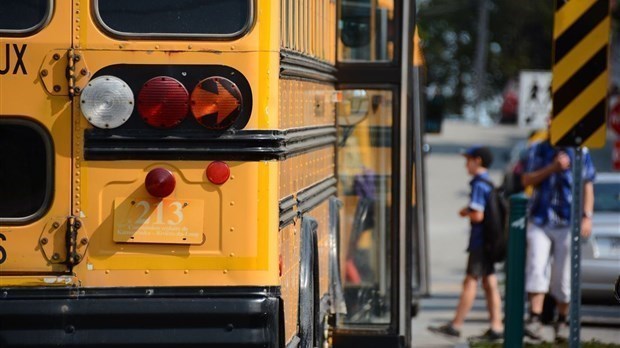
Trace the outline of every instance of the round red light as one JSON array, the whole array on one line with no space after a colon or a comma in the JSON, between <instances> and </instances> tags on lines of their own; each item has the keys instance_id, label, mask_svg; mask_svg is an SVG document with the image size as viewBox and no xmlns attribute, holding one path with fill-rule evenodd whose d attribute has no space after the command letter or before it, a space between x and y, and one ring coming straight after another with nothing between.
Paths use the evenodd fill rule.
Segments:
<instances>
[{"instance_id":1,"label":"round red light","mask_svg":"<svg viewBox=\"0 0 620 348\"><path fill-rule=\"evenodd\" d=\"M175 189L176 181L173 175L169 170L162 168L155 168L148 173L145 179L145 186L147 191L153 196L159 198L164 198L170 195Z\"/></svg>"},{"instance_id":2,"label":"round red light","mask_svg":"<svg viewBox=\"0 0 620 348\"><path fill-rule=\"evenodd\" d=\"M218 161L210 163L206 170L206 174L209 181L214 184L219 185L223 184L229 179L230 175L230 169L228 165L224 162Z\"/></svg>"},{"instance_id":3,"label":"round red light","mask_svg":"<svg viewBox=\"0 0 620 348\"><path fill-rule=\"evenodd\" d=\"M240 91L236 84L224 77L214 76L205 79L199 82L192 92L191 97L191 109L194 116L199 123L208 129L217 130L223 130L231 127L240 116L243 105L243 99Z\"/></svg>"},{"instance_id":4,"label":"round red light","mask_svg":"<svg viewBox=\"0 0 620 348\"><path fill-rule=\"evenodd\" d=\"M176 126L182 122L187 115L189 106L189 94L185 87L180 82L173 78L165 76L160 76L149 80L143 86L138 95L137 102L138 102L137 109L144 121L151 126L158 128L171 128Z\"/></svg>"}]
</instances>

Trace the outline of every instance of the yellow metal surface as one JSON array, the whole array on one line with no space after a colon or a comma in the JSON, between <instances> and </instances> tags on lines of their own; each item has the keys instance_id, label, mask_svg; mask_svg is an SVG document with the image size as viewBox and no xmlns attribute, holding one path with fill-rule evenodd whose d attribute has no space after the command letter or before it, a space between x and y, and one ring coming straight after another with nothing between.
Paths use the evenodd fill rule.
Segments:
<instances>
[{"instance_id":1,"label":"yellow metal surface","mask_svg":"<svg viewBox=\"0 0 620 348\"><path fill-rule=\"evenodd\" d=\"M111 162L82 162L81 172L82 204L80 213L85 230L89 232L89 248L84 262L89 267L76 272L85 286L113 285L108 281L100 285L100 277L93 274L121 270L131 277L147 272L153 276L162 270L177 270L178 277L151 278L162 282L156 285L186 285L197 282L182 276L184 271L211 271L227 275L226 282L210 277L199 280L205 285L275 285L277 281L277 255L275 233L278 219L277 204L261 204L261 202L277 202L277 162L256 163L227 162L231 169L231 179L221 186L212 184L205 178L205 169L210 161L176 162L116 161ZM172 171L177 183L174 193L165 201L173 204L177 202L186 202L195 209L183 215L189 226L204 224L198 244L187 245L177 244L161 244L163 240L151 240L154 235L138 237L141 243L118 243L120 236L114 236L114 217L123 214L123 209L119 205L118 197L150 197L143 185L147 172L156 167L162 167ZM261 271L262 282L254 283L258 277L238 278L231 276L237 271ZM175 219L175 206L170 211L170 219ZM133 283L132 278L127 278L121 281ZM157 221L157 211L151 218ZM131 204L125 200L120 204ZM187 240L192 244L196 240Z\"/></svg>"},{"instance_id":2,"label":"yellow metal surface","mask_svg":"<svg viewBox=\"0 0 620 348\"><path fill-rule=\"evenodd\" d=\"M53 192L51 205L41 218L30 223L11 226L0 223L0 234L5 237L0 239L0 245L5 249L6 258L0 266L0 280L4 286L23 282L17 278L7 276L5 272L63 272L66 266L48 262L39 243L40 237L56 222L63 224L70 211L71 197L70 193L71 177L71 113L70 102L66 96L51 95L47 90L41 78L42 68L51 64L46 59L49 53L59 48L70 48L71 32L71 2L62 1L55 4L54 15L48 25L33 35L26 37L1 37L0 48L3 53L8 46L9 57L3 57L3 66L6 59L9 71L5 74L0 75L0 119L20 119L35 122L44 128L54 142L53 167ZM55 244L55 238L49 242L54 246L48 250L50 254L64 252L64 246Z\"/></svg>"},{"instance_id":3,"label":"yellow metal surface","mask_svg":"<svg viewBox=\"0 0 620 348\"><path fill-rule=\"evenodd\" d=\"M553 113L550 128L550 140L553 145L564 146L599 148L605 146L608 83L609 79L608 63L609 59L609 36L611 24L608 1L583 0L558 3L554 17L553 44L553 80L552 84L553 102Z\"/></svg>"}]
</instances>

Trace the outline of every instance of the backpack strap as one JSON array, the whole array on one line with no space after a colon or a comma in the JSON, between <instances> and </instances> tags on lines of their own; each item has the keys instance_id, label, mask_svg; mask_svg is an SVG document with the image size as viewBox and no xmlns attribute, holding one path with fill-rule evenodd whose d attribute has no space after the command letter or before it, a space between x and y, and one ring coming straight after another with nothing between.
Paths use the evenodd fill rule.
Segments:
<instances>
[{"instance_id":1,"label":"backpack strap","mask_svg":"<svg viewBox=\"0 0 620 348\"><path fill-rule=\"evenodd\" d=\"M492 189L496 188L495 187L494 183L490 180L485 178L484 178L481 177L477 179L485 183L486 183L491 186Z\"/></svg>"}]
</instances>

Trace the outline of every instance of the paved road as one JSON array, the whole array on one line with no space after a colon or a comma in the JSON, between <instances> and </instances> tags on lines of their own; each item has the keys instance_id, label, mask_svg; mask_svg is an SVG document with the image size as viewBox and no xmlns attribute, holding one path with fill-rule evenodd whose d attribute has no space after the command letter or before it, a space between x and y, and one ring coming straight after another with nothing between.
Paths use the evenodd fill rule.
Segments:
<instances>
[{"instance_id":1,"label":"paved road","mask_svg":"<svg viewBox=\"0 0 620 348\"><path fill-rule=\"evenodd\" d=\"M486 128L459 121L447 120L441 135L429 135L426 140L433 148L427 160L427 185L431 271L431 297L422 301L419 316L413 320L413 347L443 347L466 346L466 337L482 333L488 326L486 309L481 287L474 306L463 329L463 338L459 341L452 341L434 335L426 330L426 326L444 323L452 318L458 299L466 261L465 251L468 235L468 221L459 218L457 212L467 201L469 179L464 168L465 162L458 150L473 144L483 144L489 146L497 159L489 172L496 183L500 183L501 173L505 165L504 154L518 141L525 138L529 132L510 126L501 126ZM601 307L585 306L583 310L583 325L581 335L584 340L596 338L604 342L620 343L620 307ZM549 327L545 333L548 340L553 338Z\"/></svg>"}]
</instances>

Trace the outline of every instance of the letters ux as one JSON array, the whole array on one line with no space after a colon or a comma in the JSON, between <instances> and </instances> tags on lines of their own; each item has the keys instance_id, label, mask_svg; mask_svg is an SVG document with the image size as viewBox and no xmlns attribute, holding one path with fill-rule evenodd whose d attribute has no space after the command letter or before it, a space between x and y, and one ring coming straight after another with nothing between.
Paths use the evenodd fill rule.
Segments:
<instances>
[{"instance_id":1,"label":"letters ux","mask_svg":"<svg viewBox=\"0 0 620 348\"><path fill-rule=\"evenodd\" d=\"M20 47L16 44L4 44L4 50L0 49L0 53L4 53L2 58L0 61L0 75L6 75L13 67L12 74L17 74L20 69L24 75L28 75L23 61L23 57L26 51L27 45L25 44ZM15 59L15 66L11 65L13 56Z\"/></svg>"}]
</instances>

